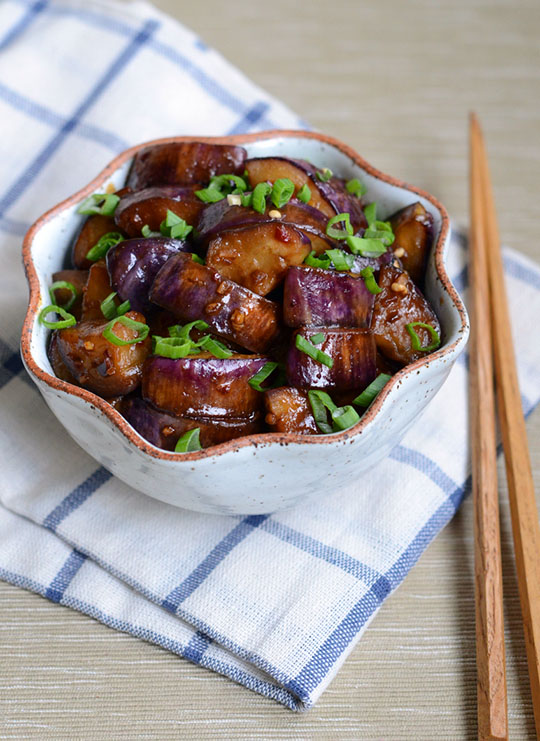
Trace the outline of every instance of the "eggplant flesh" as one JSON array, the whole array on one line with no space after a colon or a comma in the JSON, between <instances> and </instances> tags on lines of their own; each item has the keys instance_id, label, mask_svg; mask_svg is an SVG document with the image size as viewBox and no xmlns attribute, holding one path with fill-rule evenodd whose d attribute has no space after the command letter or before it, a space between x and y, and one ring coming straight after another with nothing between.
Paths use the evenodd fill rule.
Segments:
<instances>
[{"instance_id":1,"label":"eggplant flesh","mask_svg":"<svg viewBox=\"0 0 540 741\"><path fill-rule=\"evenodd\" d=\"M197 263L188 255L179 253L169 259L156 276L150 294L151 301L170 311L183 323L201 319L209 324L211 331L250 351L257 353L264 353L278 341L281 332L280 309L276 304L223 277L212 268Z\"/></svg>"},{"instance_id":2,"label":"eggplant flesh","mask_svg":"<svg viewBox=\"0 0 540 741\"><path fill-rule=\"evenodd\" d=\"M94 263L86 258L87 253L94 247L101 237L110 232L118 232L118 227L112 217L95 214L88 217L84 222L81 229L78 234L73 245L71 259L74 267L81 270L88 270Z\"/></svg>"},{"instance_id":3,"label":"eggplant flesh","mask_svg":"<svg viewBox=\"0 0 540 741\"><path fill-rule=\"evenodd\" d=\"M152 187L129 194L120 200L115 212L115 219L116 227L131 237L140 237L142 228L146 225L154 232L159 232L161 222L165 220L169 209L189 225L195 225L205 204L195 196L195 187L162 186L161 187Z\"/></svg>"},{"instance_id":4,"label":"eggplant flesh","mask_svg":"<svg viewBox=\"0 0 540 741\"><path fill-rule=\"evenodd\" d=\"M131 309L147 314L152 308L148 295L154 279L160 269L170 257L180 251L188 251L188 246L184 241L165 238L141 238L126 240L108 250L106 259L107 269L110 276L112 286L122 301L129 300Z\"/></svg>"},{"instance_id":5,"label":"eggplant flesh","mask_svg":"<svg viewBox=\"0 0 540 741\"><path fill-rule=\"evenodd\" d=\"M156 409L150 404L139 398L135 397L127 400L122 404L122 413L125 418L143 438L152 444L164 450L173 451L179 438L188 431L196 428L200 430L200 442L202 449L215 445L240 437L260 432L262 427L262 418L260 414L254 414L249 417L236 418L230 417L214 418L176 416Z\"/></svg>"},{"instance_id":6,"label":"eggplant flesh","mask_svg":"<svg viewBox=\"0 0 540 741\"><path fill-rule=\"evenodd\" d=\"M265 296L284 280L290 265L300 265L310 252L310 242L301 232L292 227L278 221L274 221L243 229L228 231L212 240L209 246L205 264L216 269L223 276L247 288L260 296Z\"/></svg>"},{"instance_id":7,"label":"eggplant flesh","mask_svg":"<svg viewBox=\"0 0 540 741\"><path fill-rule=\"evenodd\" d=\"M75 300L68 310L78 320L81 316L83 293L88 280L89 271L85 270L74 270L66 269L52 274L52 283L62 281L71 283L77 291ZM60 306L65 306L73 297L72 293L69 289L59 288L54 291L55 303Z\"/></svg>"},{"instance_id":8,"label":"eggplant flesh","mask_svg":"<svg viewBox=\"0 0 540 741\"><path fill-rule=\"evenodd\" d=\"M376 351L374 338L370 329L321 327L302 327L295 332L292 338L287 357L286 371L289 385L300 388L333 389L340 391L356 389L363 390L376 376ZM325 338L316 347L332 359L333 363L331 368L310 356L296 347L296 336L299 335L309 341L320 332Z\"/></svg>"},{"instance_id":9,"label":"eggplant flesh","mask_svg":"<svg viewBox=\"0 0 540 741\"><path fill-rule=\"evenodd\" d=\"M307 393L295 388L286 386L265 391L265 405L266 411L265 422L274 432L305 434L318 434L319 432L308 400Z\"/></svg>"},{"instance_id":10,"label":"eggplant flesh","mask_svg":"<svg viewBox=\"0 0 540 741\"><path fill-rule=\"evenodd\" d=\"M88 278L83 290L81 316L82 320L103 320L104 318L101 308L101 304L113 291L105 262L102 260L93 264L88 273Z\"/></svg>"},{"instance_id":11,"label":"eggplant flesh","mask_svg":"<svg viewBox=\"0 0 540 741\"><path fill-rule=\"evenodd\" d=\"M400 210L391 216L389 220L392 226L396 238L391 248L395 251L401 249L405 252L400 257L403 266L417 285L422 286L433 235L433 217L423 206L419 201Z\"/></svg>"},{"instance_id":12,"label":"eggplant flesh","mask_svg":"<svg viewBox=\"0 0 540 741\"><path fill-rule=\"evenodd\" d=\"M181 185L206 184L213 175L230 174L243 175L247 153L243 147L213 144L201 142L185 142L183 143L168 143L151 146L139 151L135 156L126 184L134 189L140 189L155 185Z\"/></svg>"},{"instance_id":13,"label":"eggplant flesh","mask_svg":"<svg viewBox=\"0 0 540 741\"><path fill-rule=\"evenodd\" d=\"M159 409L178 416L203 417L222 417L229 416L237 418L249 416L261 410L262 404L262 394L251 387L248 382L268 361L267 357L251 355L234 355L230 358L218 359L208 353L202 353L184 358L172 359L155 355L148 358L144 367L142 390L143 399Z\"/></svg>"},{"instance_id":14,"label":"eggplant flesh","mask_svg":"<svg viewBox=\"0 0 540 741\"><path fill-rule=\"evenodd\" d=\"M287 326L296 327L313 325L347 327L369 327L373 308L374 297L367 288L363 279L345 272L308 267L290 267L284 284L283 307L284 322Z\"/></svg>"}]
</instances>

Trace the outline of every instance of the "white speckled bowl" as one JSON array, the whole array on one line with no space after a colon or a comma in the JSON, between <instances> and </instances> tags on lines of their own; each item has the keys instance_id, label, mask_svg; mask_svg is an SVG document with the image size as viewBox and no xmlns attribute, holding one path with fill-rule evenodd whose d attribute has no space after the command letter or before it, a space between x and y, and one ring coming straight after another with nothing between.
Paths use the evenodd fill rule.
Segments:
<instances>
[{"instance_id":1,"label":"white speckled bowl","mask_svg":"<svg viewBox=\"0 0 540 741\"><path fill-rule=\"evenodd\" d=\"M43 215L30 229L24 241L23 256L30 289L30 300L22 335L21 347L24 364L54 414L75 441L111 472L136 489L155 498L180 507L215 514L244 514L267 513L295 505L310 497L324 496L329 487L345 485L386 457L438 391L469 337L467 313L445 271L445 255L449 242L449 220L446 211L431 195L406 185L372 168L350 148L334 139L313 132L275 131L213 139L178 137L159 142L195 140L246 146L250 156L283 155L305 159L330 168L342 178L357 177L368 186L370 198L377 201L384 216L419 199L433 216L435 240L427 269L426 293L438 315L443 331L443 343L439 350L397 372L355 427L334 435L306 436L275 433L253 434L194 453L178 454L163 451L146 442L112 406L92 393L55 378L46 351L48 332L38 321L39 309L47 303L51 275L62 268L67 250L83 217L77 214L78 204L92 192L102 192L109 183L122 187L135 152L149 143L136 146L119 155L86 187Z\"/></svg>"}]
</instances>

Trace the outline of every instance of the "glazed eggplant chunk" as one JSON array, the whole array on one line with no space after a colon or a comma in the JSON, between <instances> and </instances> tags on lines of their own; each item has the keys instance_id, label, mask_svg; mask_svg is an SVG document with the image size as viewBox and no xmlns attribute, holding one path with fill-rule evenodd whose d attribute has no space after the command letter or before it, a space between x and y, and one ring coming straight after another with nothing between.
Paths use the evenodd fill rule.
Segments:
<instances>
[{"instance_id":1,"label":"glazed eggplant chunk","mask_svg":"<svg viewBox=\"0 0 540 741\"><path fill-rule=\"evenodd\" d=\"M71 247L71 265L52 275L51 304L43 309L39 318L51 331L48 356L54 373L66 383L78 385L102 397L151 445L173 453L190 453L246 436L269 432L281 435L316 435L337 433L355 426L390 376L404 366L437 350L442 341L439 320L423 293L426 267L434 236L433 215L418 201L392 214L380 215L360 179L347 180L320 163L279 156L250 158L243 147L212 144L203 141L152 145L137 152L124 188L91 195L78 209L86 217Z\"/></svg>"}]
</instances>

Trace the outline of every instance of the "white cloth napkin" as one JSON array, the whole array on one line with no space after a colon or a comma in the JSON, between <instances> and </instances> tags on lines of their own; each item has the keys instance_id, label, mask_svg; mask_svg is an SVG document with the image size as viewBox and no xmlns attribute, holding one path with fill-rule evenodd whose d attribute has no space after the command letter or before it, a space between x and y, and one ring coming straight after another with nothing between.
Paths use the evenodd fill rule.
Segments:
<instances>
[{"instance_id":1,"label":"white cloth napkin","mask_svg":"<svg viewBox=\"0 0 540 741\"><path fill-rule=\"evenodd\" d=\"M301 127L301 120L246 79L192 33L143 2L118 5L92 0L85 3L7 0L0 6L0 247L3 265L0 274L0 499L0 577L83 612L116 629L132 633L222 674L295 710L311 706L323 692L381 604L400 583L430 541L453 515L468 486L466 358L457 363L444 387L416 427L377 469L344 490L330 491L321 503L269 516L215 517L178 510L135 492L100 467L70 440L22 369L17 350L27 294L20 261L21 238L31 222L45 210L86 183L112 156L131 144L160 136L180 134L210 135L278 127ZM505 251L525 412L529 412L540 399L540 346L537 323L540 306L540 270L516 252ZM449 268L459 290L466 288L466 243L455 237Z\"/></svg>"}]
</instances>

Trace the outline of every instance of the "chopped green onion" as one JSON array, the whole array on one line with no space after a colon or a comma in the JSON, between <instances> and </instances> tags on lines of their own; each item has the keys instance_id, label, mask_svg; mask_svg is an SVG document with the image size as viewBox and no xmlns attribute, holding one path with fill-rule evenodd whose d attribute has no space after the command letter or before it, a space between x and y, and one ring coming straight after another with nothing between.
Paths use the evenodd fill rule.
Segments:
<instances>
[{"instance_id":1,"label":"chopped green onion","mask_svg":"<svg viewBox=\"0 0 540 741\"><path fill-rule=\"evenodd\" d=\"M374 202L367 205L364 209L364 214L367 221L369 227L373 226L376 220L376 216L377 204Z\"/></svg>"},{"instance_id":2,"label":"chopped green onion","mask_svg":"<svg viewBox=\"0 0 540 741\"><path fill-rule=\"evenodd\" d=\"M326 230L326 234L332 238L339 240L346 239L348 235L352 235L354 230L350 222L350 217L349 213L340 213L330 219L328 222ZM334 224L339 223L344 224L345 229L334 228Z\"/></svg>"},{"instance_id":3,"label":"chopped green onion","mask_svg":"<svg viewBox=\"0 0 540 741\"><path fill-rule=\"evenodd\" d=\"M146 224L142 227L141 232L142 236L146 238L157 237L162 237L161 232L155 232L151 230L148 224Z\"/></svg>"},{"instance_id":4,"label":"chopped green onion","mask_svg":"<svg viewBox=\"0 0 540 741\"><path fill-rule=\"evenodd\" d=\"M389 246L395 241L395 237L390 223L377 220L365 231L363 236L367 239L377 239L382 241L384 245Z\"/></svg>"},{"instance_id":5,"label":"chopped green onion","mask_svg":"<svg viewBox=\"0 0 540 741\"><path fill-rule=\"evenodd\" d=\"M280 178L275 181L272 188L271 198L272 202L278 209L283 207L287 203L289 202L294 192L294 183L288 178Z\"/></svg>"},{"instance_id":6,"label":"chopped green onion","mask_svg":"<svg viewBox=\"0 0 540 741\"><path fill-rule=\"evenodd\" d=\"M329 257L325 256L317 257L315 252L313 251L304 259L304 264L313 267L327 269L331 266L331 261Z\"/></svg>"},{"instance_id":7,"label":"chopped green onion","mask_svg":"<svg viewBox=\"0 0 540 741\"><path fill-rule=\"evenodd\" d=\"M56 298L54 294L56 290L63 289L70 291L71 295L67 303L62 305L62 308L67 311L74 303L78 295L78 292L76 288L71 282L65 281L56 281L52 283L49 289L50 298L54 306L55 304Z\"/></svg>"},{"instance_id":8,"label":"chopped green onion","mask_svg":"<svg viewBox=\"0 0 540 741\"><path fill-rule=\"evenodd\" d=\"M295 345L297 349L306 354L314 360L332 369L334 362L332 358L321 350L314 346L311 342L301 335L297 333L295 341Z\"/></svg>"},{"instance_id":9,"label":"chopped green onion","mask_svg":"<svg viewBox=\"0 0 540 741\"><path fill-rule=\"evenodd\" d=\"M202 201L205 203L214 203L223 200L226 196L226 194L214 188L208 187L208 188L195 191L195 195Z\"/></svg>"},{"instance_id":10,"label":"chopped green onion","mask_svg":"<svg viewBox=\"0 0 540 741\"><path fill-rule=\"evenodd\" d=\"M364 237L348 236L346 242L352 253L356 255L360 255L366 257L373 257L378 256L387 252L387 249L383 242L378 239L368 239Z\"/></svg>"},{"instance_id":11,"label":"chopped green onion","mask_svg":"<svg viewBox=\"0 0 540 741\"><path fill-rule=\"evenodd\" d=\"M243 207L247 207L248 208L252 206L252 203L253 195L251 192L246 194L242 194L241 199L241 203Z\"/></svg>"},{"instance_id":12,"label":"chopped green onion","mask_svg":"<svg viewBox=\"0 0 540 741\"><path fill-rule=\"evenodd\" d=\"M356 410L351 405L347 405L343 407L340 407L331 412L332 419L334 423L334 431L342 431L350 428L360 421L360 417Z\"/></svg>"},{"instance_id":13,"label":"chopped green onion","mask_svg":"<svg viewBox=\"0 0 540 741\"><path fill-rule=\"evenodd\" d=\"M75 325L77 320L73 315L67 312L64 308L54 304L52 304L43 308L39 315L39 321L46 327L52 329L63 329ZM64 319L60 321L50 321L45 318L48 314L54 312L58 314Z\"/></svg>"},{"instance_id":14,"label":"chopped green onion","mask_svg":"<svg viewBox=\"0 0 540 741\"><path fill-rule=\"evenodd\" d=\"M116 317L124 315L128 311L130 310L130 301L126 300L117 307L114 300L117 295L117 292L112 292L101 302L100 307L105 318L110 320Z\"/></svg>"},{"instance_id":15,"label":"chopped green onion","mask_svg":"<svg viewBox=\"0 0 540 741\"><path fill-rule=\"evenodd\" d=\"M125 316L120 316L111 320L105 327L102 334L108 341L117 346L124 346L138 343L143 341L147 338L149 331L148 325L134 320ZM139 333L136 338L129 340L123 340L116 335L113 330L116 323L120 323L125 327L135 330Z\"/></svg>"},{"instance_id":16,"label":"chopped green onion","mask_svg":"<svg viewBox=\"0 0 540 741\"><path fill-rule=\"evenodd\" d=\"M321 332L320 332L310 337L310 341L315 345L321 344L324 340L325 338L325 334Z\"/></svg>"},{"instance_id":17,"label":"chopped green onion","mask_svg":"<svg viewBox=\"0 0 540 741\"><path fill-rule=\"evenodd\" d=\"M123 235L117 232L108 232L100 237L97 243L87 252L86 257L89 260L93 262L97 261L105 257L109 249L124 240Z\"/></svg>"},{"instance_id":18,"label":"chopped green onion","mask_svg":"<svg viewBox=\"0 0 540 741\"><path fill-rule=\"evenodd\" d=\"M253 191L252 196L252 208L256 211L262 214L266 211L266 199L267 195L271 192L272 186L265 182L261 182L256 185Z\"/></svg>"},{"instance_id":19,"label":"chopped green onion","mask_svg":"<svg viewBox=\"0 0 540 741\"><path fill-rule=\"evenodd\" d=\"M177 337L168 337L152 336L153 346L153 354L165 357L172 359L176 359L186 357L192 352L193 344L191 340Z\"/></svg>"},{"instance_id":20,"label":"chopped green onion","mask_svg":"<svg viewBox=\"0 0 540 741\"><path fill-rule=\"evenodd\" d=\"M209 328L209 326L205 321L201 320L196 320L182 326L180 325L175 325L168 328L169 335L172 337L177 337L182 338L185 340L190 340L190 333L193 328L203 331Z\"/></svg>"},{"instance_id":21,"label":"chopped green onion","mask_svg":"<svg viewBox=\"0 0 540 741\"><path fill-rule=\"evenodd\" d=\"M98 193L90 196L79 206L78 213L86 215L97 215L112 216L120 200L118 195L110 193Z\"/></svg>"},{"instance_id":22,"label":"chopped green onion","mask_svg":"<svg viewBox=\"0 0 540 741\"><path fill-rule=\"evenodd\" d=\"M354 399L352 403L359 406L368 407L378 395L382 389L391 378L390 374L380 373L373 382L372 382Z\"/></svg>"},{"instance_id":23,"label":"chopped green onion","mask_svg":"<svg viewBox=\"0 0 540 741\"><path fill-rule=\"evenodd\" d=\"M322 171L318 171L317 170L316 175L319 180L323 182L328 182L331 178L333 175L333 171L326 167L321 170Z\"/></svg>"},{"instance_id":24,"label":"chopped green onion","mask_svg":"<svg viewBox=\"0 0 540 741\"><path fill-rule=\"evenodd\" d=\"M177 441L174 452L181 453L198 451L202 449L200 442L200 428L195 428L183 434Z\"/></svg>"},{"instance_id":25,"label":"chopped green onion","mask_svg":"<svg viewBox=\"0 0 540 741\"><path fill-rule=\"evenodd\" d=\"M233 352L222 343L214 338L210 335L206 335L198 341L197 345L204 350L210 353L219 359L225 359L232 356Z\"/></svg>"},{"instance_id":26,"label":"chopped green onion","mask_svg":"<svg viewBox=\"0 0 540 741\"><path fill-rule=\"evenodd\" d=\"M347 191L353 195L358 197L362 197L367 191L367 187L357 179L353 178L347 182L345 186Z\"/></svg>"},{"instance_id":27,"label":"chopped green onion","mask_svg":"<svg viewBox=\"0 0 540 741\"><path fill-rule=\"evenodd\" d=\"M377 283L373 273L373 267L367 266L360 271L361 278L363 278L366 286L370 293L376 295L382 292L382 290Z\"/></svg>"},{"instance_id":28,"label":"chopped green onion","mask_svg":"<svg viewBox=\"0 0 540 741\"><path fill-rule=\"evenodd\" d=\"M199 264L204 265L205 265L205 261L198 255L194 253L192 253L192 260Z\"/></svg>"},{"instance_id":29,"label":"chopped green onion","mask_svg":"<svg viewBox=\"0 0 540 741\"><path fill-rule=\"evenodd\" d=\"M166 218L160 223L160 231L163 236L175 239L184 239L193 229L193 227L187 224L185 220L180 217L172 211L168 209L166 214Z\"/></svg>"},{"instance_id":30,"label":"chopped green onion","mask_svg":"<svg viewBox=\"0 0 540 741\"><path fill-rule=\"evenodd\" d=\"M224 190L228 193L234 190L237 190L243 192L247 190L248 186L247 182L242 177L232 174L224 174L211 177L209 187L222 191Z\"/></svg>"},{"instance_id":31,"label":"chopped green onion","mask_svg":"<svg viewBox=\"0 0 540 741\"><path fill-rule=\"evenodd\" d=\"M301 189L297 192L296 197L299 200L307 204L311 199L311 191L307 184L304 184Z\"/></svg>"},{"instance_id":32,"label":"chopped green onion","mask_svg":"<svg viewBox=\"0 0 540 741\"><path fill-rule=\"evenodd\" d=\"M407 323L406 328L410 335L412 348L416 351L427 352L433 351L439 347L441 343L441 339L439 334L434 327L426 323L420 322ZM418 334L415 332L414 327L420 327L426 329L429 333L433 342L426 346L422 346Z\"/></svg>"},{"instance_id":33,"label":"chopped green onion","mask_svg":"<svg viewBox=\"0 0 540 741\"><path fill-rule=\"evenodd\" d=\"M354 256L343 251L339 249L334 249L330 250L326 250L325 254L330 258L336 270L341 271L349 271L353 267L354 263Z\"/></svg>"},{"instance_id":34,"label":"chopped green onion","mask_svg":"<svg viewBox=\"0 0 540 741\"><path fill-rule=\"evenodd\" d=\"M262 392L267 391L261 385L273 372L278 366L278 362L271 361L266 363L261 369L248 380L248 384L257 391Z\"/></svg>"},{"instance_id":35,"label":"chopped green onion","mask_svg":"<svg viewBox=\"0 0 540 741\"><path fill-rule=\"evenodd\" d=\"M308 393L308 397L312 410L313 416L318 427L323 433L328 434L333 432L333 427L327 422L327 410L331 412L335 411L337 408L331 398L326 392L315 390L310 390Z\"/></svg>"}]
</instances>

